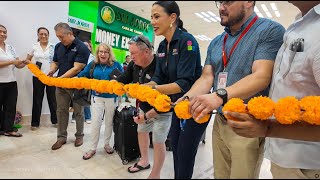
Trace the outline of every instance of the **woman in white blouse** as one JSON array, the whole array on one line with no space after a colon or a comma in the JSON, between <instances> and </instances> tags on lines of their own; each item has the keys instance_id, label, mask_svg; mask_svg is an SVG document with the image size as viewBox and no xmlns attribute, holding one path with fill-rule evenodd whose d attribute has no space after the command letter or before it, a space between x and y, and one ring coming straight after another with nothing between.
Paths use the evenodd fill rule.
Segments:
<instances>
[{"instance_id":1,"label":"woman in white blouse","mask_svg":"<svg viewBox=\"0 0 320 180\"><path fill-rule=\"evenodd\" d=\"M46 88L47 98L48 102L51 116L51 120L52 124L56 127L57 123L56 108L57 108L55 92L55 86L48 86L42 83L37 77L33 76L33 99L32 114L31 129L35 131L38 127L39 129L42 105L44 95L44 91ZM44 27L40 27L37 31L38 39L37 43L33 44L32 49L28 53L26 61L31 62L32 57L33 59L32 63L34 63L40 68L43 73L48 74L50 70L50 65L53 59L54 51L54 45L48 41L49 37L49 33L48 29Z\"/></svg>"},{"instance_id":2,"label":"woman in white blouse","mask_svg":"<svg viewBox=\"0 0 320 180\"><path fill-rule=\"evenodd\" d=\"M20 61L16 54L15 49L10 45L4 42L7 38L7 31L6 26L0 25L0 120L1 124L0 131L4 131L4 136L20 137L23 135L17 132L14 132L13 127L15 118L18 93L16 78L14 68L23 68L26 64L22 61Z\"/></svg>"}]
</instances>

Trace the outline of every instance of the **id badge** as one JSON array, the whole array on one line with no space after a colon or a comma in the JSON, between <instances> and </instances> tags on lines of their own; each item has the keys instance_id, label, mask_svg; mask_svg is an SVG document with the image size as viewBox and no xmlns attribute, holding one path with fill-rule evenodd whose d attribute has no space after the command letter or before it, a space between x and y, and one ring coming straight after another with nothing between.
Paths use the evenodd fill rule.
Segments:
<instances>
[{"instance_id":1,"label":"id badge","mask_svg":"<svg viewBox=\"0 0 320 180\"><path fill-rule=\"evenodd\" d=\"M226 88L228 73L229 72L220 72L218 76L218 84L217 89Z\"/></svg>"}]
</instances>

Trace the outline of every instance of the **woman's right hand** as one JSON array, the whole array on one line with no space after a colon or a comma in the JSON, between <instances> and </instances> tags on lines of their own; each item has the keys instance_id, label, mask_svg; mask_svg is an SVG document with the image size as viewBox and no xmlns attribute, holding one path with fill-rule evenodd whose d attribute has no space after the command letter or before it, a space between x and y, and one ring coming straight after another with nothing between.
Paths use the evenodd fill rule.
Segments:
<instances>
[{"instance_id":1,"label":"woman's right hand","mask_svg":"<svg viewBox=\"0 0 320 180\"><path fill-rule=\"evenodd\" d=\"M23 64L23 61L19 60L14 60L13 59L12 64L16 66Z\"/></svg>"}]
</instances>

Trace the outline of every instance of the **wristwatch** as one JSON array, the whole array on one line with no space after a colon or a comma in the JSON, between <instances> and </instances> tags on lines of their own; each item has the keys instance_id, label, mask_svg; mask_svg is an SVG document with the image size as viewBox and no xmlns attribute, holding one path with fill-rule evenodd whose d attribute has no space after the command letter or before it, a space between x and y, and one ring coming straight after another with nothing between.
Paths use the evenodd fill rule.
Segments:
<instances>
[{"instance_id":1,"label":"wristwatch","mask_svg":"<svg viewBox=\"0 0 320 180\"><path fill-rule=\"evenodd\" d=\"M217 96L221 98L223 101L222 107L223 106L227 103L228 99L228 95L226 90L224 89L217 89L216 92Z\"/></svg>"}]
</instances>

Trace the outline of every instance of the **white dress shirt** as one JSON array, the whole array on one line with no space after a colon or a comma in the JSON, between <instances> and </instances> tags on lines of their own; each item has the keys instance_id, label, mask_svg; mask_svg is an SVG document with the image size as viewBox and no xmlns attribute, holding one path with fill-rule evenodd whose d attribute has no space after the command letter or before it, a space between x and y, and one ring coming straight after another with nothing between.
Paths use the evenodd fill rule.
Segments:
<instances>
[{"instance_id":1,"label":"white dress shirt","mask_svg":"<svg viewBox=\"0 0 320 180\"><path fill-rule=\"evenodd\" d=\"M49 42L46 48L44 49L41 48L40 42L36 42L38 43L33 44L32 49L29 50L28 54L32 56L33 56L32 64L33 63L40 62L42 63L41 70L43 73L48 74L50 71L50 66L52 62L54 54L54 44L53 44Z\"/></svg>"},{"instance_id":2,"label":"white dress shirt","mask_svg":"<svg viewBox=\"0 0 320 180\"><path fill-rule=\"evenodd\" d=\"M5 83L12 82L16 81L16 77L14 69L15 69L15 65L11 65L4 67L0 68L0 83ZM11 61L16 60L17 57L15 49L10 45L5 43L5 49L4 51L1 47L0 50L0 61Z\"/></svg>"}]
</instances>

